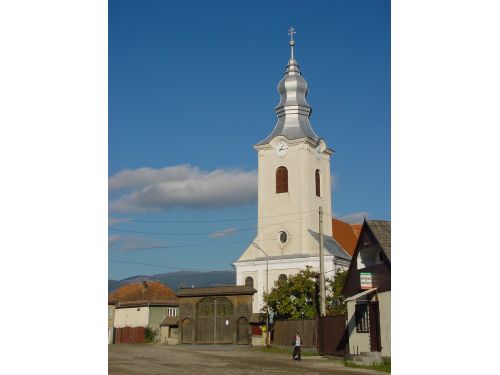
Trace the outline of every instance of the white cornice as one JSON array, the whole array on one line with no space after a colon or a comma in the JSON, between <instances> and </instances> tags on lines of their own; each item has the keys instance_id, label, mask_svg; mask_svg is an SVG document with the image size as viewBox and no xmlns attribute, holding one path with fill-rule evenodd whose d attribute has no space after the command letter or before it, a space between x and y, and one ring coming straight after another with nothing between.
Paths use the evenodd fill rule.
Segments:
<instances>
[{"instance_id":1,"label":"white cornice","mask_svg":"<svg viewBox=\"0 0 500 375\"><path fill-rule=\"evenodd\" d=\"M278 141L283 140L284 140L290 145L300 144L304 143L308 144L312 147L316 147L317 143L318 142L308 137L304 137L296 139L290 140L286 137L282 135L280 135L275 137L267 143L266 144L258 145L253 145L253 148L258 151L259 150L268 150L273 148L273 144ZM333 152L331 149L327 148L322 152L325 152L331 155Z\"/></svg>"}]
</instances>

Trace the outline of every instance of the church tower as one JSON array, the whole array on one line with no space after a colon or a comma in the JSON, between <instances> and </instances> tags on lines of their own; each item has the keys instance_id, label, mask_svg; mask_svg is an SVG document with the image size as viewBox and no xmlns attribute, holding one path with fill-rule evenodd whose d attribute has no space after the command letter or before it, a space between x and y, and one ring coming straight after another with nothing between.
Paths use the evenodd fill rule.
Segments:
<instances>
[{"instance_id":1,"label":"church tower","mask_svg":"<svg viewBox=\"0 0 500 375\"><path fill-rule=\"evenodd\" d=\"M281 99L275 110L278 119L273 131L263 140L254 146L258 156L258 225L256 238L234 264L237 272L237 285L253 285L258 292L254 297L253 312L259 312L263 304L263 293L271 289L278 278L294 274L308 265L319 271L319 207L324 211L323 224L325 271L326 277L331 277L337 268L348 268L350 257L332 237L330 158L333 152L327 145L314 131L310 122L312 109L307 100L308 86L300 71L294 52L293 27L289 33L291 37L290 43L291 53L284 76L277 86Z\"/></svg>"}]
</instances>

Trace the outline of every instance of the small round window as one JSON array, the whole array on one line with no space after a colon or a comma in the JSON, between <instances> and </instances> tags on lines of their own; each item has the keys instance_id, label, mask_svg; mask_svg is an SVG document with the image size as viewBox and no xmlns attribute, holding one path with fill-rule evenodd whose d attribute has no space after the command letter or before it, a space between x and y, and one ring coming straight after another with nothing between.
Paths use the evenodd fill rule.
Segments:
<instances>
[{"instance_id":1,"label":"small round window","mask_svg":"<svg viewBox=\"0 0 500 375\"><path fill-rule=\"evenodd\" d=\"M287 241L287 233L285 231L281 231L279 234L279 238L281 243L286 243Z\"/></svg>"}]
</instances>

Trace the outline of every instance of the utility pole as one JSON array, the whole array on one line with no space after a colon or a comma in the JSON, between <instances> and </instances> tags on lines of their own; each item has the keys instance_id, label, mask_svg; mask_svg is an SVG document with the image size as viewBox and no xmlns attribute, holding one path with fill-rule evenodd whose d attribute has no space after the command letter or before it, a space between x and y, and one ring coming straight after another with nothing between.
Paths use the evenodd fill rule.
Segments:
<instances>
[{"instance_id":1,"label":"utility pole","mask_svg":"<svg viewBox=\"0 0 500 375\"><path fill-rule=\"evenodd\" d=\"M268 269L269 263L269 256L255 241L251 243L253 244L252 245L262 252L266 257L266 290L265 292L266 296L269 292L268 287L268 283L269 267ZM269 312L267 309L266 316L266 346L270 348L270 344L269 319Z\"/></svg>"},{"instance_id":2,"label":"utility pole","mask_svg":"<svg viewBox=\"0 0 500 375\"><path fill-rule=\"evenodd\" d=\"M320 268L320 313L321 317L326 316L325 295L325 288L324 269L324 265L323 246L324 242L323 235L323 211L321 205L319 208L319 246Z\"/></svg>"}]
</instances>

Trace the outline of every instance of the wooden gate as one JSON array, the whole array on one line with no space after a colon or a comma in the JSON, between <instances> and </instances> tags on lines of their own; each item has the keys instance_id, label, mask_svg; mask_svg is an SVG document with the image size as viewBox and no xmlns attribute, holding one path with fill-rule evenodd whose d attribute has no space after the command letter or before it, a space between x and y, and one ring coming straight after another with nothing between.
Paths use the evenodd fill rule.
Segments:
<instances>
[{"instance_id":1,"label":"wooden gate","mask_svg":"<svg viewBox=\"0 0 500 375\"><path fill-rule=\"evenodd\" d=\"M249 334L250 336L249 327L249 322L245 317L241 317L238 319L237 328L237 344L249 344Z\"/></svg>"},{"instance_id":2,"label":"wooden gate","mask_svg":"<svg viewBox=\"0 0 500 375\"><path fill-rule=\"evenodd\" d=\"M300 332L302 347L309 348L317 348L317 323L316 319L304 319L302 320L277 320L274 322L273 333L273 344L277 345L290 346L295 337L297 332Z\"/></svg>"},{"instance_id":3,"label":"wooden gate","mask_svg":"<svg viewBox=\"0 0 500 375\"><path fill-rule=\"evenodd\" d=\"M185 344L192 344L193 342L193 325L191 320L189 319L185 319L182 323L182 333L181 331L182 337L182 343Z\"/></svg>"},{"instance_id":4,"label":"wooden gate","mask_svg":"<svg viewBox=\"0 0 500 375\"><path fill-rule=\"evenodd\" d=\"M125 327L121 328L114 328L114 344L131 344L144 343L145 335L145 327Z\"/></svg>"},{"instance_id":5,"label":"wooden gate","mask_svg":"<svg viewBox=\"0 0 500 375\"><path fill-rule=\"evenodd\" d=\"M377 352L381 351L380 329L380 325L379 308L378 302L369 302L369 313L370 335L370 351L374 352L375 351Z\"/></svg>"},{"instance_id":6,"label":"wooden gate","mask_svg":"<svg viewBox=\"0 0 500 375\"><path fill-rule=\"evenodd\" d=\"M347 332L345 322L345 315L339 315L335 316L318 317L318 350L321 355L343 356L346 354L347 342Z\"/></svg>"},{"instance_id":7,"label":"wooden gate","mask_svg":"<svg viewBox=\"0 0 500 375\"><path fill-rule=\"evenodd\" d=\"M196 312L196 325L195 342L199 344L229 344L233 342L232 338L232 334L235 328L233 319L234 309L232 303L225 297L206 297L198 302Z\"/></svg>"}]
</instances>

